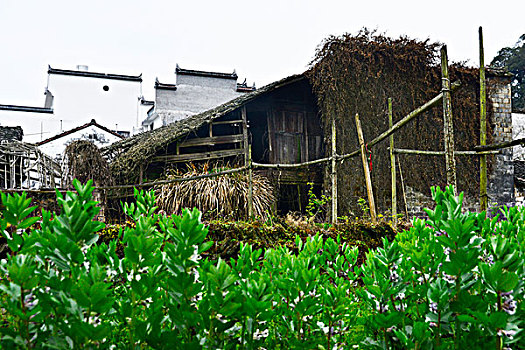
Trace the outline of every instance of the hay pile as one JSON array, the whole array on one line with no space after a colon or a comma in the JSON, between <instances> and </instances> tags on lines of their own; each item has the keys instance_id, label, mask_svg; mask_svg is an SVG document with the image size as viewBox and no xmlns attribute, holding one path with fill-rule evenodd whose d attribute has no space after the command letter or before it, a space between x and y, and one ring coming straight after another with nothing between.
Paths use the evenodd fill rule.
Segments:
<instances>
[{"instance_id":1,"label":"hay pile","mask_svg":"<svg viewBox=\"0 0 525 350\"><path fill-rule=\"evenodd\" d=\"M388 98L393 98L394 123L413 110L437 95L441 89L441 73L439 63L439 51L441 44L401 37L396 39L364 29L355 35L330 36L320 45L307 73L318 99L318 104L323 116L326 130L330 130L328 123L335 117L337 121L337 146L339 155L358 149L354 115L359 112L365 140L372 140L388 128ZM462 86L452 97L456 150L472 149L479 142L479 84L477 70L453 63L450 69L451 81L461 80ZM409 123L399 132L394 135L396 148L404 148L439 151L444 149L442 107L438 106ZM406 185L428 195L430 186L435 185L443 186L446 182L445 158L414 155L400 155L398 159L401 166ZM357 157L343 163L339 169L340 212L358 212L357 202L359 198L367 198L361 159ZM390 208L391 175L387 140L372 148L372 179L376 201L380 211L385 212ZM475 197L479 191L479 166L477 157L457 157L458 188ZM398 201L403 196L398 191Z\"/></svg>"},{"instance_id":2,"label":"hay pile","mask_svg":"<svg viewBox=\"0 0 525 350\"><path fill-rule=\"evenodd\" d=\"M91 142L83 140L73 142L67 146L65 150L62 164L63 172L63 176L62 183L65 188L71 188L73 179L78 179L82 184L91 179L96 186L108 186L113 184L113 180L108 163L102 156L98 147Z\"/></svg>"},{"instance_id":3,"label":"hay pile","mask_svg":"<svg viewBox=\"0 0 525 350\"><path fill-rule=\"evenodd\" d=\"M205 178L158 186L154 188L156 193L157 203L160 209L168 213L180 213L182 209L195 207L202 211L206 219L225 218L234 220L247 218L248 192L248 175L243 173L234 173L211 178ZM253 173L253 208L254 216L266 219L275 201L273 193L273 188L266 177ZM213 169L207 164L200 168L190 164L187 172L181 174L172 170L165 178L169 179L177 177L185 178L217 171L226 170L218 168Z\"/></svg>"}]
</instances>

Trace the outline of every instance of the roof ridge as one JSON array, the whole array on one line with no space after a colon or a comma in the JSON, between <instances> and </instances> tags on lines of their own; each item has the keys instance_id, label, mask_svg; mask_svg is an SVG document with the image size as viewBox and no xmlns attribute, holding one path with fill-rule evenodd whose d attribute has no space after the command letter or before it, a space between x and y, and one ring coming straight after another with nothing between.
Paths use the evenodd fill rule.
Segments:
<instances>
[{"instance_id":1,"label":"roof ridge","mask_svg":"<svg viewBox=\"0 0 525 350\"><path fill-rule=\"evenodd\" d=\"M10 105L0 104L0 110L4 110L21 111L25 112L46 113L53 113L53 108L39 107L28 106L14 105Z\"/></svg>"},{"instance_id":2,"label":"roof ridge","mask_svg":"<svg viewBox=\"0 0 525 350\"><path fill-rule=\"evenodd\" d=\"M177 63L175 70L175 74L186 75L202 76L219 78L230 79L237 79L238 77L235 70L231 73L214 72L210 71L194 70L180 68Z\"/></svg>"},{"instance_id":3,"label":"roof ridge","mask_svg":"<svg viewBox=\"0 0 525 350\"><path fill-rule=\"evenodd\" d=\"M112 130L111 130L104 126L97 123L95 119L92 119L91 121L82 125L66 131L51 137L47 139L36 143L36 145L40 146L47 143L58 139L64 136L66 136L75 132L86 128L90 126L96 126L105 131L109 133L122 139L124 139L124 137L116 132Z\"/></svg>"}]
</instances>

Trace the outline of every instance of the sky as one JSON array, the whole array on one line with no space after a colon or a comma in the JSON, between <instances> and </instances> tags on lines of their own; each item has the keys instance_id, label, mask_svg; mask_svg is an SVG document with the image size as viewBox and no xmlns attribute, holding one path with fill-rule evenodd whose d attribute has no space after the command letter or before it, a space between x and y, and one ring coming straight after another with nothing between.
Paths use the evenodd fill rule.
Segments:
<instances>
[{"instance_id":1,"label":"sky","mask_svg":"<svg viewBox=\"0 0 525 350\"><path fill-rule=\"evenodd\" d=\"M0 104L43 106L48 66L63 69L75 69L77 65L88 65L90 71L116 74L143 75L143 92L147 99L154 99L154 81L157 76L161 82L173 83L176 62L181 68L225 72L231 72L235 69L241 83L246 77L249 84L255 83L259 87L292 74L304 72L311 61L319 44L328 36L355 33L365 27L396 37L403 35L413 38L448 44L449 60L466 61L471 65L478 65L478 27L483 25L486 60L488 64L501 48L514 45L525 31L525 0L478 1L468 0L443 0L439 1L417 0L380 1L376 0L323 0L266 0L262 1L242 0L141 1L133 0L0 0Z\"/></svg>"}]
</instances>

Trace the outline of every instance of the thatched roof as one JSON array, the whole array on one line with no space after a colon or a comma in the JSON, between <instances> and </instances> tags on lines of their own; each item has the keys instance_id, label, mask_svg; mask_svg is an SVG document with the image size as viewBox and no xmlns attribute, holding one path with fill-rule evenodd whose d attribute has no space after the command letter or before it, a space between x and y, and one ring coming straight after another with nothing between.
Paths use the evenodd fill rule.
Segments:
<instances>
[{"instance_id":1,"label":"thatched roof","mask_svg":"<svg viewBox=\"0 0 525 350\"><path fill-rule=\"evenodd\" d=\"M226 114L239 108L262 95L287 85L297 82L307 78L302 74L290 76L281 80L274 82L252 92L241 96L212 109L151 131L145 132L124 140L116 142L102 150L103 154L111 160L111 169L112 173L117 175L123 182L132 182L138 179L140 166L145 167L150 164L153 156L159 151L186 135L190 132L196 130L203 125Z\"/></svg>"}]
</instances>

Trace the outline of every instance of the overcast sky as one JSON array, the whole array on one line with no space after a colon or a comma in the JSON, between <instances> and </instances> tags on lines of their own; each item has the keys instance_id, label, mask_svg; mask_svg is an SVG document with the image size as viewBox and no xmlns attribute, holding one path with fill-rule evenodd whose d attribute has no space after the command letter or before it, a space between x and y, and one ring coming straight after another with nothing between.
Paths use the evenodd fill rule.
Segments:
<instances>
[{"instance_id":1,"label":"overcast sky","mask_svg":"<svg viewBox=\"0 0 525 350\"><path fill-rule=\"evenodd\" d=\"M471 65L478 64L477 30L480 25L484 28L486 59L488 64L500 48L513 45L525 31L525 0L478 1L452 0L431 1L425 0L361 0L357 1L269 0L252 1L224 0L159 1L115 0L0 0L0 104L10 104L43 106L48 64L55 68L74 69L79 64L88 65L90 71L134 75L143 74L143 87L146 98L152 99L154 79L157 75L162 82L174 82L174 69L177 62L182 68L226 72L237 71L240 83L246 77L250 84L255 81L258 87L292 74L304 71L322 39L332 34L355 33L364 26L396 37L400 35L446 43L451 60L469 60Z\"/></svg>"}]
</instances>

